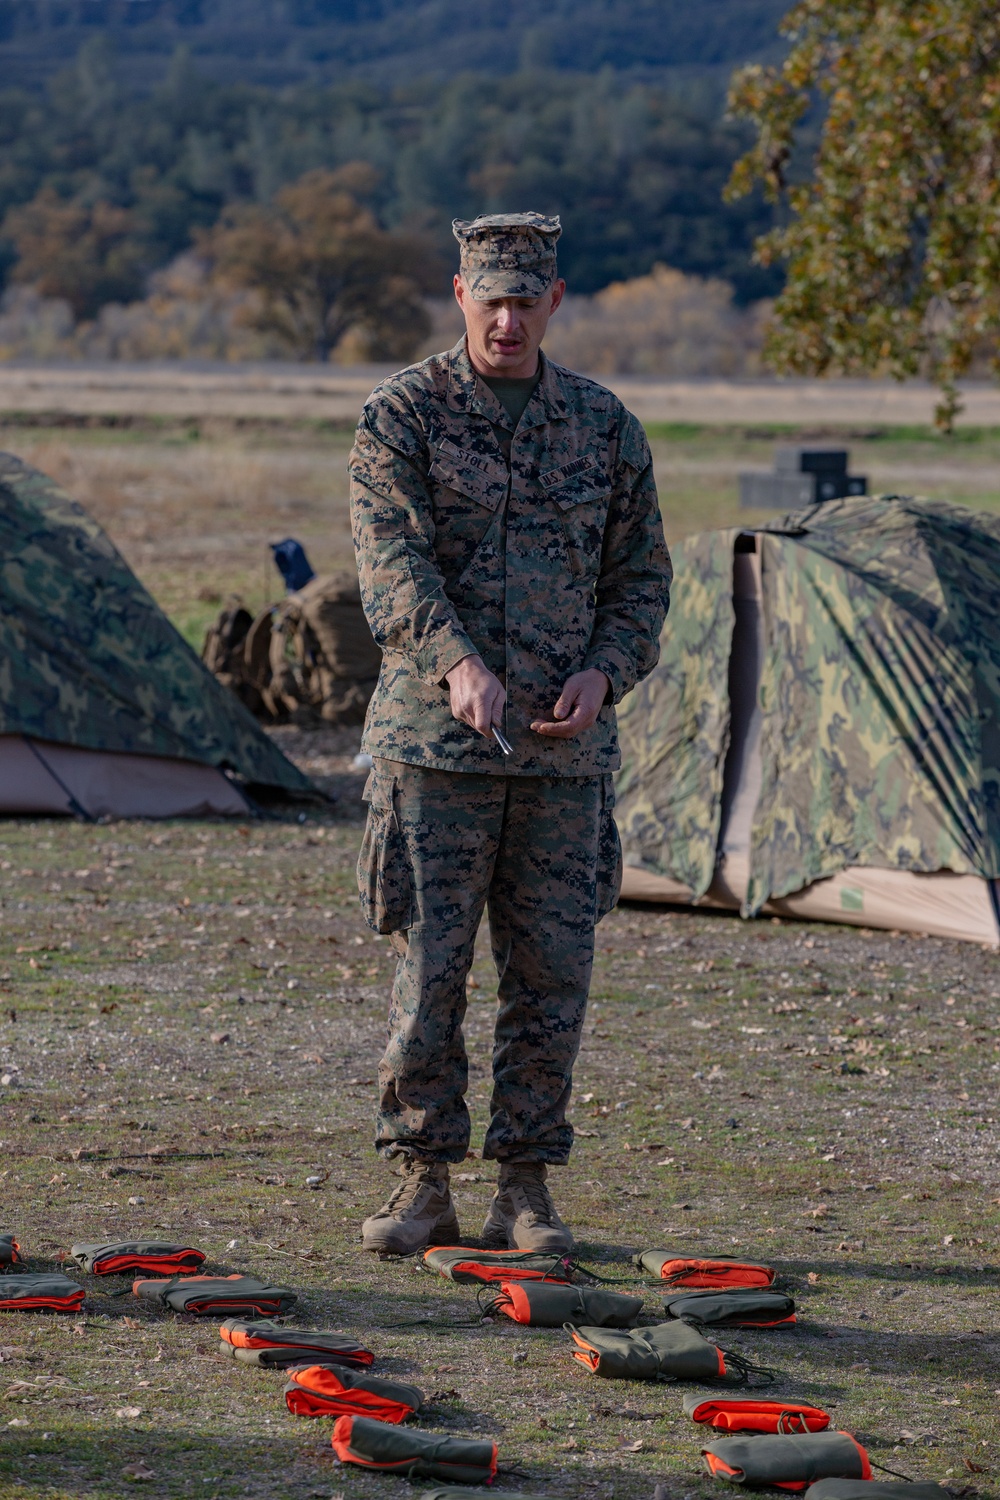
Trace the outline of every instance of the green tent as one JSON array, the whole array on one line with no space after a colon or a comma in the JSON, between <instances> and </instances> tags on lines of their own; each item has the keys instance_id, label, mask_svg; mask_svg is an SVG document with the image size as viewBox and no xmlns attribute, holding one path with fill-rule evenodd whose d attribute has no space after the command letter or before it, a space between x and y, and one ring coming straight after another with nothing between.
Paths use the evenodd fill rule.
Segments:
<instances>
[{"instance_id":1,"label":"green tent","mask_svg":"<svg viewBox=\"0 0 1000 1500\"><path fill-rule=\"evenodd\" d=\"M243 785L308 793L312 785L273 744L238 700L216 682L122 559L100 527L50 479L9 454L0 454L0 812L81 812L91 816L174 815L216 812L247 813Z\"/></svg>"},{"instance_id":2,"label":"green tent","mask_svg":"<svg viewBox=\"0 0 1000 1500\"><path fill-rule=\"evenodd\" d=\"M623 762L618 784L618 817L625 857L625 895L741 908L745 916L776 912L999 942L996 896L1000 854L1000 518L946 503L901 497L856 497L811 507L751 532L735 529L693 536L676 548L674 597L662 639L660 664L620 710Z\"/></svg>"}]
</instances>

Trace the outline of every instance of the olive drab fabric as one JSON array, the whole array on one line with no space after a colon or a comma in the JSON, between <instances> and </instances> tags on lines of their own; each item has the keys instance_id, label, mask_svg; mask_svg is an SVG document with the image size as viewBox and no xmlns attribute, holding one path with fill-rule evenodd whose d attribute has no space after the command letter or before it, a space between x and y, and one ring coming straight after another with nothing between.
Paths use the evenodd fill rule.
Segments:
<instances>
[{"instance_id":1,"label":"olive drab fabric","mask_svg":"<svg viewBox=\"0 0 1000 1500\"><path fill-rule=\"evenodd\" d=\"M267 1367L284 1368L292 1364L332 1364L354 1368L368 1368L374 1361L374 1354L348 1335L332 1331L283 1328L267 1320L246 1321L236 1318L224 1320L219 1329L221 1350L243 1363L252 1363Z\"/></svg>"},{"instance_id":2,"label":"olive drab fabric","mask_svg":"<svg viewBox=\"0 0 1000 1500\"><path fill-rule=\"evenodd\" d=\"M61 1273L28 1273L6 1276L0 1279L0 1311L29 1311L78 1312L85 1297L85 1289Z\"/></svg>"},{"instance_id":3,"label":"olive drab fabric","mask_svg":"<svg viewBox=\"0 0 1000 1500\"><path fill-rule=\"evenodd\" d=\"M446 772L377 759L365 791L370 814L357 866L363 914L376 932L406 933L405 950L397 959L385 1052L379 1066L378 1147L386 1157L405 1151L429 1161L460 1163L470 1147L470 1118L465 1099L469 1068L461 1029L467 1005L467 980L484 906L488 904L492 952L499 979L499 1009L496 1013L491 1116L483 1147L483 1158L564 1164L572 1147L573 1129L566 1117L573 1068L580 1042L593 961L594 925L617 900L621 870L610 777L504 777Z\"/></svg>"},{"instance_id":4,"label":"olive drab fabric","mask_svg":"<svg viewBox=\"0 0 1000 1500\"><path fill-rule=\"evenodd\" d=\"M0 1234L0 1269L6 1269L14 1265L22 1264L21 1246L13 1234Z\"/></svg>"},{"instance_id":5,"label":"olive drab fabric","mask_svg":"<svg viewBox=\"0 0 1000 1500\"><path fill-rule=\"evenodd\" d=\"M429 1248L422 1257L421 1266L428 1272L462 1284L485 1284L516 1280L546 1281L564 1285L569 1283L573 1272L573 1263L568 1255L560 1253L514 1250L484 1250L473 1247L450 1246Z\"/></svg>"},{"instance_id":6,"label":"olive drab fabric","mask_svg":"<svg viewBox=\"0 0 1000 1500\"><path fill-rule=\"evenodd\" d=\"M312 784L277 750L246 709L212 677L123 560L100 527L48 477L7 453L0 461L0 735L21 735L85 749L171 757L231 770L249 782L308 793Z\"/></svg>"},{"instance_id":7,"label":"olive drab fabric","mask_svg":"<svg viewBox=\"0 0 1000 1500\"><path fill-rule=\"evenodd\" d=\"M724 1290L691 1290L679 1291L663 1300L663 1309L669 1317L682 1319L697 1326L766 1327L792 1326L796 1323L795 1302L789 1295L773 1289L732 1288Z\"/></svg>"},{"instance_id":8,"label":"olive drab fabric","mask_svg":"<svg viewBox=\"0 0 1000 1500\"><path fill-rule=\"evenodd\" d=\"M128 1242L90 1243L73 1244L70 1253L72 1259L86 1271L99 1276L138 1271L169 1275L197 1270L206 1258L204 1252L181 1244L152 1240Z\"/></svg>"},{"instance_id":9,"label":"olive drab fabric","mask_svg":"<svg viewBox=\"0 0 1000 1500\"><path fill-rule=\"evenodd\" d=\"M376 757L444 770L503 776L596 776L619 764L614 706L606 703L595 725L572 740L544 739L529 729L531 720L549 716L568 676L590 667L604 671L615 703L655 665L671 575L646 438L638 421L604 388L542 358L542 376L515 432L501 403L475 373L464 344L403 371L376 388L363 410L350 460L352 522L365 612L384 657L361 748ZM506 685L505 730L513 755L452 717L443 677L459 660L475 652Z\"/></svg>"},{"instance_id":10,"label":"olive drab fabric","mask_svg":"<svg viewBox=\"0 0 1000 1500\"><path fill-rule=\"evenodd\" d=\"M805 1490L814 1481L832 1477L865 1480L871 1479L871 1466L866 1451L850 1433L842 1430L770 1436L758 1434L747 1437L729 1437L716 1440L701 1450L706 1466L713 1477L732 1483L752 1486L768 1486L797 1491Z\"/></svg>"},{"instance_id":11,"label":"olive drab fabric","mask_svg":"<svg viewBox=\"0 0 1000 1500\"><path fill-rule=\"evenodd\" d=\"M158 1301L175 1312L208 1315L224 1311L280 1315L292 1310L298 1296L293 1290L237 1274L228 1277L184 1276L165 1279L144 1279L133 1282L133 1296Z\"/></svg>"},{"instance_id":12,"label":"olive drab fabric","mask_svg":"<svg viewBox=\"0 0 1000 1500\"><path fill-rule=\"evenodd\" d=\"M557 270L556 243L562 231L559 217L526 212L477 216L473 221L453 220L452 230L461 247L461 274L474 300L482 301L505 298L540 297L553 285Z\"/></svg>"},{"instance_id":13,"label":"olive drab fabric","mask_svg":"<svg viewBox=\"0 0 1000 1500\"><path fill-rule=\"evenodd\" d=\"M560 1328L568 1322L600 1327L627 1327L635 1323L642 1310L644 1299L602 1289L521 1279L502 1281L493 1300L484 1308L485 1313L498 1312L526 1326Z\"/></svg>"},{"instance_id":14,"label":"olive drab fabric","mask_svg":"<svg viewBox=\"0 0 1000 1500\"><path fill-rule=\"evenodd\" d=\"M573 1357L597 1375L606 1377L650 1381L723 1379L729 1374L724 1353L686 1323L674 1322L628 1331L566 1324L574 1344Z\"/></svg>"},{"instance_id":15,"label":"olive drab fabric","mask_svg":"<svg viewBox=\"0 0 1000 1500\"><path fill-rule=\"evenodd\" d=\"M422 1492L414 1500L469 1500L469 1492L467 1488L444 1487ZM542 1495L519 1492L502 1492L491 1489L489 1493L490 1500L547 1500ZM938 1500L947 1500L947 1496L943 1494ZM924 1500L919 1495L915 1500Z\"/></svg>"},{"instance_id":16,"label":"olive drab fabric","mask_svg":"<svg viewBox=\"0 0 1000 1500\"><path fill-rule=\"evenodd\" d=\"M951 1500L951 1492L940 1485L930 1482L884 1481L832 1478L815 1481L805 1492L804 1500ZM497 1495L493 1500L501 1500Z\"/></svg>"},{"instance_id":17,"label":"olive drab fabric","mask_svg":"<svg viewBox=\"0 0 1000 1500\"><path fill-rule=\"evenodd\" d=\"M333 1431L332 1444L340 1461L386 1472L398 1472L410 1478L424 1477L450 1480L467 1484L490 1483L497 1472L497 1445L488 1440L441 1436L396 1426L364 1417L346 1415L338 1418Z\"/></svg>"},{"instance_id":18,"label":"olive drab fabric","mask_svg":"<svg viewBox=\"0 0 1000 1500\"><path fill-rule=\"evenodd\" d=\"M761 784L752 826L746 915L852 865L918 872L948 871L1000 879L1000 518L940 501L901 497L850 497L800 511L755 532L763 575L763 663L759 685ZM737 531L693 537L678 548L675 600L658 667L621 709L623 763L618 782L618 816L627 864L679 880L696 900L708 890L714 873L729 722L728 666L733 635L733 554Z\"/></svg>"}]
</instances>

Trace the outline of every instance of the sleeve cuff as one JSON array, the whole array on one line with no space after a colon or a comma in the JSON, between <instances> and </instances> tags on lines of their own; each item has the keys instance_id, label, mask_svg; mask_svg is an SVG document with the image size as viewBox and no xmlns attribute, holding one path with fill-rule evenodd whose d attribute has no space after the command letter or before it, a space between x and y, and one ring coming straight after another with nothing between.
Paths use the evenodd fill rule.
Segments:
<instances>
[{"instance_id":1,"label":"sleeve cuff","mask_svg":"<svg viewBox=\"0 0 1000 1500\"><path fill-rule=\"evenodd\" d=\"M418 675L428 686L445 687L445 675L461 660L467 656L480 654L479 649L465 633L460 630L451 629L442 633L442 638L420 652L416 664Z\"/></svg>"},{"instance_id":2,"label":"sleeve cuff","mask_svg":"<svg viewBox=\"0 0 1000 1500\"><path fill-rule=\"evenodd\" d=\"M585 658L584 669L598 669L606 675L611 685L611 702L617 705L635 684L634 665L621 653L605 648Z\"/></svg>"}]
</instances>

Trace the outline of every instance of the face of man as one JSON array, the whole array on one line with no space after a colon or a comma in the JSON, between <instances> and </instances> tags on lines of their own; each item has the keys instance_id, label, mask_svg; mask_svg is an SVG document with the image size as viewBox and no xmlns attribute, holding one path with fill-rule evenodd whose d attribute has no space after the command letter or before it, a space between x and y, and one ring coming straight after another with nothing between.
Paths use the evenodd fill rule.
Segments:
<instances>
[{"instance_id":1,"label":"face of man","mask_svg":"<svg viewBox=\"0 0 1000 1500\"><path fill-rule=\"evenodd\" d=\"M469 355L473 366L480 375L530 379L538 369L538 353L549 319L561 302L566 284L559 278L542 297L505 298L485 301L475 301L460 274L454 277L455 295L465 317Z\"/></svg>"}]
</instances>

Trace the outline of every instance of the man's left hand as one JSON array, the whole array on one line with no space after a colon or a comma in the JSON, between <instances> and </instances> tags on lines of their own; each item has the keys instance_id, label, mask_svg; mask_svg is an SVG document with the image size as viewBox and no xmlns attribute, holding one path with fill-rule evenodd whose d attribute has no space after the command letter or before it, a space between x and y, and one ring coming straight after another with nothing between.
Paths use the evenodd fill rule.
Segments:
<instances>
[{"instance_id":1,"label":"man's left hand","mask_svg":"<svg viewBox=\"0 0 1000 1500\"><path fill-rule=\"evenodd\" d=\"M571 739L594 724L607 698L611 684L604 672L598 669L589 669L573 675L567 680L553 710L553 721L534 720L529 727L540 735L562 739Z\"/></svg>"}]
</instances>

